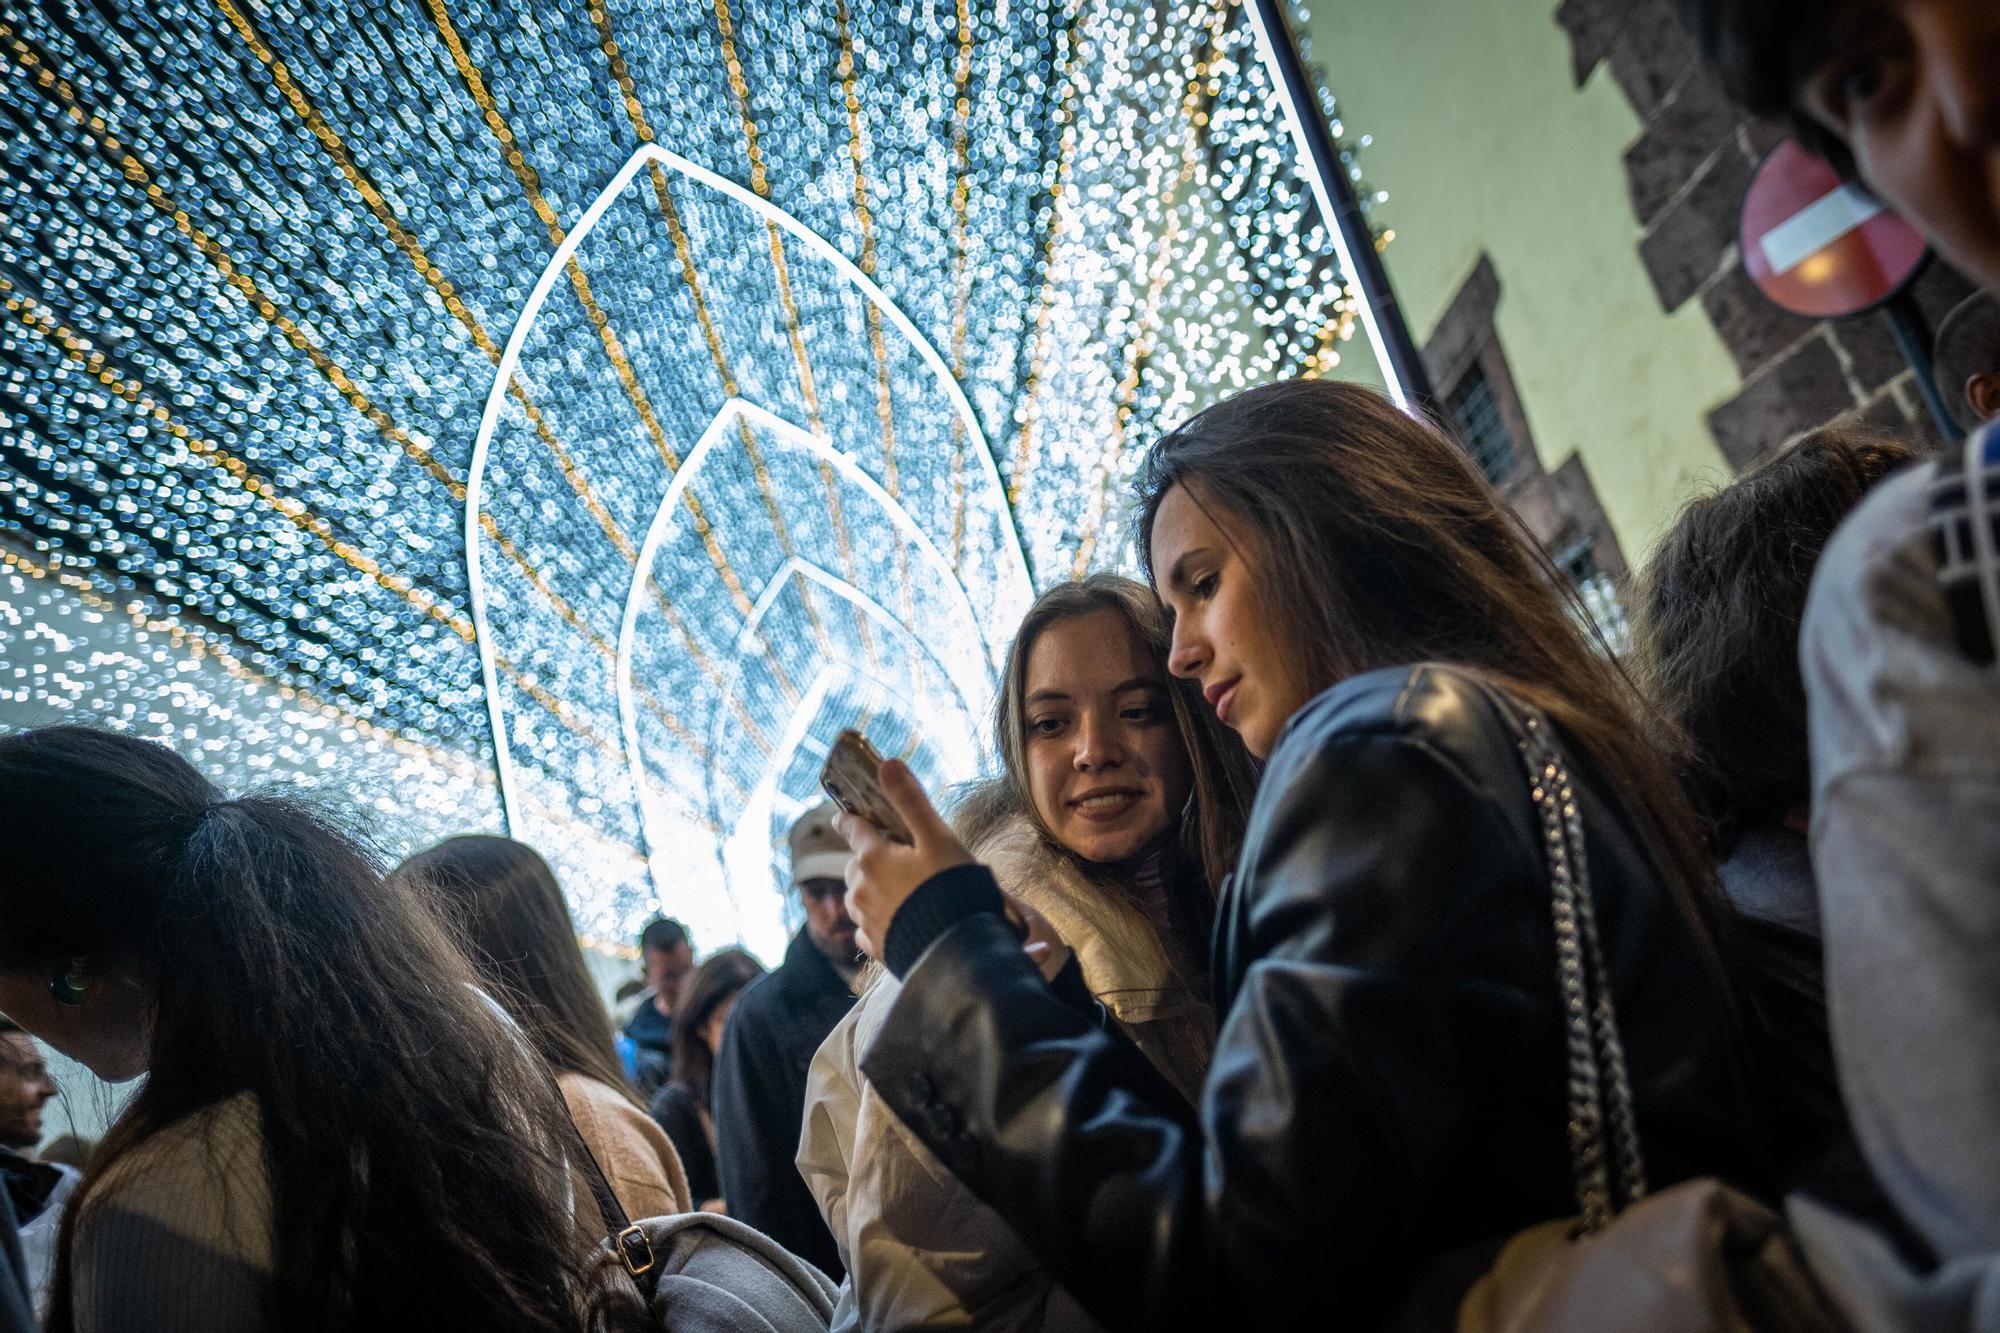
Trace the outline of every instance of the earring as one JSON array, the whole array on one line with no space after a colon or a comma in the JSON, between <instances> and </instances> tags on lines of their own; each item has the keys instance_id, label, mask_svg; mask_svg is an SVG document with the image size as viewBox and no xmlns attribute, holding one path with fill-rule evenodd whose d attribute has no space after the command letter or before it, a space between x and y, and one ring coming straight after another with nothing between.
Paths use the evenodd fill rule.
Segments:
<instances>
[{"instance_id":1,"label":"earring","mask_svg":"<svg viewBox=\"0 0 2000 1333\"><path fill-rule=\"evenodd\" d=\"M52 973L49 984L50 995L60 1004L76 1007L84 1002L85 984L73 975L81 969L80 960L72 960Z\"/></svg>"}]
</instances>

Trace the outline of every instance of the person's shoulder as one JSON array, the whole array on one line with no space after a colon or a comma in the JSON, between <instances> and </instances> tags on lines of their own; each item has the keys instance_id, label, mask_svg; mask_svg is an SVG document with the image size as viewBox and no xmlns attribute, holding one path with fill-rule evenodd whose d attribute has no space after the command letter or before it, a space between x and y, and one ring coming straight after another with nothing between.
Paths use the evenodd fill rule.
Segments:
<instances>
[{"instance_id":1,"label":"person's shoulder","mask_svg":"<svg viewBox=\"0 0 2000 1333\"><path fill-rule=\"evenodd\" d=\"M590 1075L574 1071L567 1071L557 1076L557 1084L573 1117L588 1139L592 1130L605 1135L639 1135L651 1139L645 1131L653 1127L653 1121L637 1103L622 1090Z\"/></svg>"},{"instance_id":2,"label":"person's shoulder","mask_svg":"<svg viewBox=\"0 0 2000 1333\"><path fill-rule=\"evenodd\" d=\"M1421 663L1366 672L1342 681L1309 701L1288 723L1267 767L1266 782L1301 768L1313 767L1344 751L1406 747L1423 752L1459 771L1481 768L1498 753L1512 750L1511 732L1495 699L1493 687L1467 671L1442 663Z\"/></svg>"},{"instance_id":3,"label":"person's shoulder","mask_svg":"<svg viewBox=\"0 0 2000 1333\"><path fill-rule=\"evenodd\" d=\"M151 1136L113 1160L89 1194L77 1223L80 1235L113 1215L189 1237L220 1254L261 1267L271 1263L270 1192L258 1103L250 1093L239 1093L201 1109Z\"/></svg>"},{"instance_id":4,"label":"person's shoulder","mask_svg":"<svg viewBox=\"0 0 2000 1333\"><path fill-rule=\"evenodd\" d=\"M788 986L783 965L751 981L739 994L732 1009L727 1026L729 1034L762 1027L789 1008Z\"/></svg>"},{"instance_id":5,"label":"person's shoulder","mask_svg":"<svg viewBox=\"0 0 2000 1333\"><path fill-rule=\"evenodd\" d=\"M1930 490L1939 473L1936 460L1905 468L1876 486L1842 522L1826 544L1814 572L1804 621L1807 638L1860 621L1883 619L1898 623L1924 611L1922 630L1935 631L1942 619L1943 596L1936 583L1936 563L1927 526Z\"/></svg>"},{"instance_id":6,"label":"person's shoulder","mask_svg":"<svg viewBox=\"0 0 2000 1333\"><path fill-rule=\"evenodd\" d=\"M586 1116L601 1116L613 1113L621 1108L638 1109L622 1091L591 1075L579 1071L569 1070L557 1074L556 1081L559 1090L573 1117L580 1120Z\"/></svg>"}]
</instances>

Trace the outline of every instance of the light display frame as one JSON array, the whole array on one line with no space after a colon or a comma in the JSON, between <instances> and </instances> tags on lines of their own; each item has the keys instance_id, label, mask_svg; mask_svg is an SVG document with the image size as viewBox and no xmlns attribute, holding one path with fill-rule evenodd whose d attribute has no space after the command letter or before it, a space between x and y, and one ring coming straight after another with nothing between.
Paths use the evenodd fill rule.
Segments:
<instances>
[{"instance_id":1,"label":"light display frame","mask_svg":"<svg viewBox=\"0 0 2000 1333\"><path fill-rule=\"evenodd\" d=\"M392 849L500 820L551 855L586 934L616 940L661 908L772 955L783 940L781 825L811 797L812 756L836 723L869 725L936 783L988 762L979 715L1013 620L1036 585L1126 559L1119 496L1143 440L1217 392L1276 375L1328 369L1361 310L1318 261L1328 242L1305 199L1240 0L809 3L659 5L572 0L530 9L471 0L185 0L94 6L0 4L1 111L16 132L0 148L0 549L50 574L17 580L24 625L81 595L64 578L181 627L115 686L31 631L5 638L19 702L181 739L207 768L284 776L241 755L224 694L176 686L190 643L212 643L252 677L441 758L396 792ZM752 454L795 428L763 461L718 469L653 570L639 538L718 404L735 398L771 414L740 430ZM300 774L338 773L346 734L301 725ZM646 782L674 795L668 877L645 826ZM743 663L739 628L760 602L773 639ZM167 705L135 719L118 710L150 674ZM985 663L983 695L943 669L956 655ZM750 829L740 807L769 783L773 794ZM762 225L745 244L719 202Z\"/></svg>"}]
</instances>

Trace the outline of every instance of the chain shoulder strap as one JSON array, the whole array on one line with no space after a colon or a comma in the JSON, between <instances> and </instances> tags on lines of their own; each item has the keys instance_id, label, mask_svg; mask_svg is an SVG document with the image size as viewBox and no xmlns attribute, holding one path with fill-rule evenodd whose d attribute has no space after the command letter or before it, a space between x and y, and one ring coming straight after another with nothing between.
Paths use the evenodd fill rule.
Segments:
<instances>
[{"instance_id":1,"label":"chain shoulder strap","mask_svg":"<svg viewBox=\"0 0 2000 1333\"><path fill-rule=\"evenodd\" d=\"M1578 1234L1594 1232L1648 1192L1627 1064L1619 1034L1595 913L1580 810L1566 764L1552 737L1552 729L1536 711L1502 700L1503 710L1517 722L1519 748L1540 825L1550 881L1559 991L1567 1030L1569 1146L1579 1214Z\"/></svg>"}]
</instances>

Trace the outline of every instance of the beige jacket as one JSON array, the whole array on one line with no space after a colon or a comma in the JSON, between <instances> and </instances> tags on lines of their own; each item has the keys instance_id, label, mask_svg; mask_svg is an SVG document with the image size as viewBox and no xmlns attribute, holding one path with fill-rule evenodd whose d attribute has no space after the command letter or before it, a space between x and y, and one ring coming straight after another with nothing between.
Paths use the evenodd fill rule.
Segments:
<instances>
[{"instance_id":1,"label":"beige jacket","mask_svg":"<svg viewBox=\"0 0 2000 1333\"><path fill-rule=\"evenodd\" d=\"M73 1323L79 1333L123 1333L132 1329L202 1330L217 1333L261 1333L269 1327L264 1308L275 1266L270 1185L264 1159L260 1111L254 1098L245 1092L220 1101L160 1131L118 1159L95 1185L75 1222L72 1261Z\"/></svg>"},{"instance_id":2,"label":"beige jacket","mask_svg":"<svg viewBox=\"0 0 2000 1333\"><path fill-rule=\"evenodd\" d=\"M998 1215L968 1191L924 1148L867 1083L858 1066L899 993L900 983L885 972L830 1034L810 1066L798 1165L835 1237L848 1270L832 1326L836 1330L940 1329L959 1328L1095 1333L1100 1326L1059 1286ZM1076 955L1087 985L1160 1070L1193 1100L1197 1097L1213 1038L1212 1016L1183 963L1172 961L1159 933L1146 929L1135 908L1110 899L1049 847L1025 820L1015 820L970 850L993 869L1004 889L1047 918Z\"/></svg>"},{"instance_id":3,"label":"beige jacket","mask_svg":"<svg viewBox=\"0 0 2000 1333\"><path fill-rule=\"evenodd\" d=\"M574 1070L557 1076L558 1087L580 1134L628 1215L634 1220L692 1211L690 1192L679 1156L665 1133L649 1115L618 1090ZM589 1234L602 1234L604 1223L588 1191L580 1191L579 1214Z\"/></svg>"}]
</instances>

